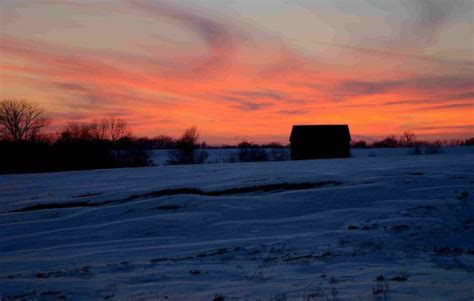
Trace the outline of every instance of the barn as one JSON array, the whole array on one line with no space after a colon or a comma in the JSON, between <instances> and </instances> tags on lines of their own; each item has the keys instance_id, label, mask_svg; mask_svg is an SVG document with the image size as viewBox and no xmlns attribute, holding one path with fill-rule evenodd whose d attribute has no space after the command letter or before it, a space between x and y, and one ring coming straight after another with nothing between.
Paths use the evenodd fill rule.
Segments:
<instances>
[{"instance_id":1,"label":"barn","mask_svg":"<svg viewBox=\"0 0 474 301\"><path fill-rule=\"evenodd\" d=\"M327 158L341 158L350 157L350 144L351 138L348 125L294 125L292 129L290 137L291 153L291 159L294 160L316 159Z\"/></svg>"}]
</instances>

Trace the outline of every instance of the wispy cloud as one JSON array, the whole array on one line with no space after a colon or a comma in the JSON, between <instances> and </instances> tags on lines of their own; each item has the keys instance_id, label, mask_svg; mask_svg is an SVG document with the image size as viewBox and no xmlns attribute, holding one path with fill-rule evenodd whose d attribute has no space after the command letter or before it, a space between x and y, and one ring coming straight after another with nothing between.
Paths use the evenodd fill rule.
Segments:
<instances>
[{"instance_id":1,"label":"wispy cloud","mask_svg":"<svg viewBox=\"0 0 474 301\"><path fill-rule=\"evenodd\" d=\"M399 58L425 62L432 63L454 65L461 66L467 68L474 68L474 59L468 60L464 59L446 58L438 57L431 55L424 55L408 53L392 51L383 49L369 48L361 46L356 46L345 44L341 44L330 42L312 41L313 43L337 48L346 49L362 54L376 56L388 59Z\"/></svg>"},{"instance_id":2,"label":"wispy cloud","mask_svg":"<svg viewBox=\"0 0 474 301\"><path fill-rule=\"evenodd\" d=\"M256 100L249 100L245 98L235 97L227 97L223 99L228 102L232 103L232 107L242 111L247 111L245 112L253 111L257 111L263 108L271 106L271 103L267 102L264 102Z\"/></svg>"},{"instance_id":3,"label":"wispy cloud","mask_svg":"<svg viewBox=\"0 0 474 301\"><path fill-rule=\"evenodd\" d=\"M453 34L449 39L458 39L451 26L461 12L459 7L470 10L469 2L455 0L452 6L438 1L401 1L401 8L390 2L369 2L379 7L374 8L363 1L324 1L306 2L315 14L310 19L291 17L285 27L277 26L271 18L272 10L260 15L252 10L252 2L233 3L241 8L228 8L224 2L192 2L128 0L119 2L45 1L40 9L32 2L8 2L7 21L0 34L0 70L2 97L36 97L49 107L58 121L90 119L110 115L125 116L140 134L156 135L159 131L169 134L178 134L188 124L198 124L205 135L226 139L242 132L269 137L284 137L293 123L342 122L352 124L359 134L376 135L379 128L397 130L402 118L418 120L413 129L423 130L418 124L430 124L446 111L450 112L447 124L472 123L466 115L474 98L474 61L464 54L456 56L457 51L436 46L436 38L445 31ZM379 17L374 11L381 12L388 24L374 23L370 28L357 22L350 26L345 23L355 20L376 22ZM371 38L372 28L379 26L394 29L389 36ZM300 21L312 22L315 16L327 24L324 28L300 27ZM314 42L314 38L332 31L335 35L328 43ZM95 23L101 35L88 35L80 30ZM417 28L412 32L402 32L407 24ZM68 36L70 29L81 33L80 37ZM114 47L98 47L102 39ZM48 8L54 9L55 15L74 16L63 18L51 15ZM419 43L413 38L425 34ZM289 30L281 33L273 28L282 28ZM285 16L284 5L279 12ZM399 15L400 9L409 13ZM275 1L273 9L279 9ZM397 115L402 109L405 115Z\"/></svg>"},{"instance_id":4,"label":"wispy cloud","mask_svg":"<svg viewBox=\"0 0 474 301\"><path fill-rule=\"evenodd\" d=\"M129 0L128 2L142 13L152 16L159 19L167 18L182 25L187 29L197 34L207 45L210 52L208 57L203 60L199 65L194 66L194 71L199 73L204 71L209 72L214 69L226 67L231 61L237 47L244 41L250 39L239 29L221 20L201 15L190 9L186 9L174 2L154 2L139 0Z\"/></svg>"},{"instance_id":5,"label":"wispy cloud","mask_svg":"<svg viewBox=\"0 0 474 301\"><path fill-rule=\"evenodd\" d=\"M243 97L246 97L254 99L269 99L280 100L284 99L284 97L281 93L274 91L266 91L264 90L260 91L256 90L252 91L248 90L250 91L229 91L229 93Z\"/></svg>"},{"instance_id":6,"label":"wispy cloud","mask_svg":"<svg viewBox=\"0 0 474 301\"><path fill-rule=\"evenodd\" d=\"M456 101L470 99L474 99L474 92L468 92L466 93L456 94L444 96L433 97L429 99L413 99L392 101L384 102L383 105L386 106L410 105L414 105L434 103L444 102L451 101Z\"/></svg>"},{"instance_id":7,"label":"wispy cloud","mask_svg":"<svg viewBox=\"0 0 474 301\"><path fill-rule=\"evenodd\" d=\"M296 116L308 114L309 112L304 110L300 110L294 109L296 110L279 110L275 112L276 114L283 115L294 115Z\"/></svg>"},{"instance_id":8,"label":"wispy cloud","mask_svg":"<svg viewBox=\"0 0 474 301\"><path fill-rule=\"evenodd\" d=\"M461 96L465 99L473 96L472 92L468 92L474 85L474 77L472 73L467 75L445 76L435 75L437 76L425 76L404 78L399 80L377 81L361 81L357 80L343 81L330 89L330 92L334 99L339 100L359 96L381 94L388 92L412 91L421 92L428 95L435 95L436 98L442 97L447 94L457 93L462 92L456 96ZM387 102L386 104L390 105L397 104L397 102ZM452 96L444 99L454 99ZM423 100L418 100L412 103L415 103Z\"/></svg>"},{"instance_id":9,"label":"wispy cloud","mask_svg":"<svg viewBox=\"0 0 474 301\"><path fill-rule=\"evenodd\" d=\"M422 111L431 110L443 110L452 109L467 108L474 109L474 104L471 102L465 102L463 103L458 103L442 105L429 106L425 106L416 108L416 110ZM468 113L467 113L468 115L470 114Z\"/></svg>"}]
</instances>

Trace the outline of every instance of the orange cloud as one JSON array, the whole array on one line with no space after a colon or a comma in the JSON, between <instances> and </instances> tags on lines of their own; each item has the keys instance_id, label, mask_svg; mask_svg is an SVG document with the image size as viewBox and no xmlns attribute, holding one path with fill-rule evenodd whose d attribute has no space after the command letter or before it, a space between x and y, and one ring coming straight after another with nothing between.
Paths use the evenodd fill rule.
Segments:
<instances>
[{"instance_id":1,"label":"orange cloud","mask_svg":"<svg viewBox=\"0 0 474 301\"><path fill-rule=\"evenodd\" d=\"M57 127L71 120L87 120L109 115L121 116L129 121L137 135L177 135L187 126L195 124L201 129L203 138L212 143L234 142L239 139L262 141L278 140L285 143L292 124L317 123L348 123L355 135L378 137L410 130L422 137L439 138L456 135L460 137L473 136L474 73L471 61L461 65L459 60L435 59L421 55L406 55L354 47L339 47L340 54L335 58L331 46L316 53L308 53L292 46L291 42L257 28L250 32L248 23L240 28L235 21L229 22L202 11L187 9L172 3L151 3L144 1L127 1L125 7L114 11L120 18L128 14L148 18L149 24L168 24L178 31L189 33L181 42L171 41L164 43L162 37L153 35L137 47L143 51L136 52L119 49L108 50L80 47L60 39L54 40L25 35L14 37L15 32L6 30L0 37L2 97L33 97L41 102L51 114ZM174 48L170 45L176 44L176 56L169 54Z\"/></svg>"}]
</instances>

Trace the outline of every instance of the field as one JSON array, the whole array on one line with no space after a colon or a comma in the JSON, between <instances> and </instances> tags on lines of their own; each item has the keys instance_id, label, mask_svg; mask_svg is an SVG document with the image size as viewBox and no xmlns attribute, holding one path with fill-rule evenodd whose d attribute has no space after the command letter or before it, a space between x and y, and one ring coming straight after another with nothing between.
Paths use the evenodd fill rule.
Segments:
<instances>
[{"instance_id":1,"label":"field","mask_svg":"<svg viewBox=\"0 0 474 301\"><path fill-rule=\"evenodd\" d=\"M0 300L330 300L472 300L474 294L474 149L465 147L463 151L449 151L436 155L410 156L406 154L363 156L345 159L252 163L212 164L189 166L160 166L143 168L0 176Z\"/></svg>"},{"instance_id":2,"label":"field","mask_svg":"<svg viewBox=\"0 0 474 301\"><path fill-rule=\"evenodd\" d=\"M354 158L381 157L397 157L413 154L413 148L407 148L401 147L399 148L359 148L351 149L351 157ZM208 149L202 150L208 154L207 163L228 163L231 157L238 157L239 149L237 148L229 148L227 149ZM153 150L151 153L151 161L156 165L168 165L168 154L169 150ZM474 147L445 147L441 152L449 155L474 153ZM271 156L272 151L276 151L286 155L290 159L290 148L274 149L269 148L264 150Z\"/></svg>"}]
</instances>

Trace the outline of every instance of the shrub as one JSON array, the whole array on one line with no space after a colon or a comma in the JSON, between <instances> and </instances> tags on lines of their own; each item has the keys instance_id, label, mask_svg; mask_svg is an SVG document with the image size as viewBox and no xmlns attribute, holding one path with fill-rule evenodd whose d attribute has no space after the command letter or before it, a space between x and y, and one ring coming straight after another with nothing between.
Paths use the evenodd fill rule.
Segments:
<instances>
[{"instance_id":1,"label":"shrub","mask_svg":"<svg viewBox=\"0 0 474 301\"><path fill-rule=\"evenodd\" d=\"M415 145L416 143L416 136L413 132L405 131L400 138L400 143L399 141L400 146L407 147L411 147Z\"/></svg>"},{"instance_id":2,"label":"shrub","mask_svg":"<svg viewBox=\"0 0 474 301\"><path fill-rule=\"evenodd\" d=\"M430 155L434 154L438 154L442 152L442 145L440 141L438 141L428 144L425 150L425 154Z\"/></svg>"},{"instance_id":3,"label":"shrub","mask_svg":"<svg viewBox=\"0 0 474 301\"><path fill-rule=\"evenodd\" d=\"M416 146L411 150L410 150L409 154L412 155L420 155L422 154L422 150L421 150L420 146Z\"/></svg>"},{"instance_id":4,"label":"shrub","mask_svg":"<svg viewBox=\"0 0 474 301\"><path fill-rule=\"evenodd\" d=\"M197 127L193 126L185 130L183 134L180 139L176 143L177 149L172 150L168 152L168 163L173 165L184 164L196 164L205 163L208 157L208 153L204 151L195 152L198 147L198 143L199 133Z\"/></svg>"},{"instance_id":5,"label":"shrub","mask_svg":"<svg viewBox=\"0 0 474 301\"><path fill-rule=\"evenodd\" d=\"M216 294L213 299L213 301L225 301L226 298L224 298L226 297L220 294Z\"/></svg>"},{"instance_id":6,"label":"shrub","mask_svg":"<svg viewBox=\"0 0 474 301\"><path fill-rule=\"evenodd\" d=\"M109 140L97 139L87 134L90 132L81 130L72 135L69 131L63 132L55 142L39 139L35 141L0 141L0 172L5 173L28 172L42 172L72 170L78 170L106 168L148 166L151 165L148 152L144 149L135 144L134 139L130 138L123 138L115 143Z\"/></svg>"},{"instance_id":7,"label":"shrub","mask_svg":"<svg viewBox=\"0 0 474 301\"><path fill-rule=\"evenodd\" d=\"M260 162L267 161L269 160L268 155L265 149L256 148L256 146L252 145L252 143L245 141L244 141L238 144L239 150L238 157L240 162Z\"/></svg>"},{"instance_id":8,"label":"shrub","mask_svg":"<svg viewBox=\"0 0 474 301\"><path fill-rule=\"evenodd\" d=\"M466 139L463 144L463 145L468 146L474 146L474 137L471 138L467 139Z\"/></svg>"},{"instance_id":9,"label":"shrub","mask_svg":"<svg viewBox=\"0 0 474 301\"><path fill-rule=\"evenodd\" d=\"M374 142L372 146L378 148L389 148L398 147L399 145L399 143L395 136L389 136L380 141Z\"/></svg>"},{"instance_id":10,"label":"shrub","mask_svg":"<svg viewBox=\"0 0 474 301\"><path fill-rule=\"evenodd\" d=\"M351 147L356 148L366 148L368 147L367 142L363 140L358 140L360 141L355 141L351 143Z\"/></svg>"}]
</instances>

